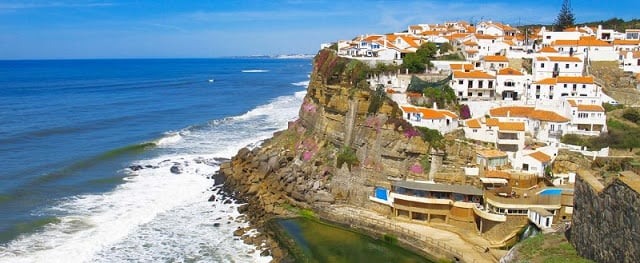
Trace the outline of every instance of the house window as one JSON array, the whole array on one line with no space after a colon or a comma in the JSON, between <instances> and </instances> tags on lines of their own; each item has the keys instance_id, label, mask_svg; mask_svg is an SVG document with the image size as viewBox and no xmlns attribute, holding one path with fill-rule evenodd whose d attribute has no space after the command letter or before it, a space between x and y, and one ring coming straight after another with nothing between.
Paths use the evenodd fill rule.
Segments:
<instances>
[{"instance_id":1,"label":"house window","mask_svg":"<svg viewBox=\"0 0 640 263\"><path fill-rule=\"evenodd\" d=\"M529 164L524 163L522 168L524 171L528 171L529 169Z\"/></svg>"},{"instance_id":2,"label":"house window","mask_svg":"<svg viewBox=\"0 0 640 263\"><path fill-rule=\"evenodd\" d=\"M473 81L472 80L468 80L468 89L474 88L473 87Z\"/></svg>"},{"instance_id":3,"label":"house window","mask_svg":"<svg viewBox=\"0 0 640 263\"><path fill-rule=\"evenodd\" d=\"M575 64L576 69L578 66L578 64Z\"/></svg>"},{"instance_id":4,"label":"house window","mask_svg":"<svg viewBox=\"0 0 640 263\"><path fill-rule=\"evenodd\" d=\"M562 85L564 86L562 87L567 88L568 87L566 83Z\"/></svg>"},{"instance_id":5,"label":"house window","mask_svg":"<svg viewBox=\"0 0 640 263\"><path fill-rule=\"evenodd\" d=\"M480 91L478 94L479 97L482 97L483 95L482 91L481 93Z\"/></svg>"},{"instance_id":6,"label":"house window","mask_svg":"<svg viewBox=\"0 0 640 263\"><path fill-rule=\"evenodd\" d=\"M468 92L468 95L466 96L471 97L472 96L472 92Z\"/></svg>"},{"instance_id":7,"label":"house window","mask_svg":"<svg viewBox=\"0 0 640 263\"><path fill-rule=\"evenodd\" d=\"M483 88L483 80L479 80L478 83L478 88Z\"/></svg>"},{"instance_id":8,"label":"house window","mask_svg":"<svg viewBox=\"0 0 640 263\"><path fill-rule=\"evenodd\" d=\"M549 99L553 99L553 95L549 95Z\"/></svg>"},{"instance_id":9,"label":"house window","mask_svg":"<svg viewBox=\"0 0 640 263\"><path fill-rule=\"evenodd\" d=\"M563 93L562 92L561 97L565 97L568 96L568 93Z\"/></svg>"},{"instance_id":10,"label":"house window","mask_svg":"<svg viewBox=\"0 0 640 263\"><path fill-rule=\"evenodd\" d=\"M458 96L461 97L463 96L463 92L458 92Z\"/></svg>"},{"instance_id":11,"label":"house window","mask_svg":"<svg viewBox=\"0 0 640 263\"><path fill-rule=\"evenodd\" d=\"M584 83L582 86L583 89L586 89L586 85Z\"/></svg>"},{"instance_id":12,"label":"house window","mask_svg":"<svg viewBox=\"0 0 640 263\"><path fill-rule=\"evenodd\" d=\"M539 99L540 97L539 93L537 96L536 94L536 99Z\"/></svg>"},{"instance_id":13,"label":"house window","mask_svg":"<svg viewBox=\"0 0 640 263\"><path fill-rule=\"evenodd\" d=\"M569 64L565 64L565 68L568 69L569 69Z\"/></svg>"},{"instance_id":14,"label":"house window","mask_svg":"<svg viewBox=\"0 0 640 263\"><path fill-rule=\"evenodd\" d=\"M477 132L477 129L474 129L472 130L474 134L475 133Z\"/></svg>"},{"instance_id":15,"label":"house window","mask_svg":"<svg viewBox=\"0 0 640 263\"><path fill-rule=\"evenodd\" d=\"M541 63L540 66L542 68L544 68L544 63Z\"/></svg>"},{"instance_id":16,"label":"house window","mask_svg":"<svg viewBox=\"0 0 640 263\"><path fill-rule=\"evenodd\" d=\"M505 81L504 84L505 87L514 87L515 85L516 84L512 81Z\"/></svg>"},{"instance_id":17,"label":"house window","mask_svg":"<svg viewBox=\"0 0 640 263\"><path fill-rule=\"evenodd\" d=\"M491 89L493 88L493 81L489 80L491 81L488 81L488 88Z\"/></svg>"},{"instance_id":18,"label":"house window","mask_svg":"<svg viewBox=\"0 0 640 263\"><path fill-rule=\"evenodd\" d=\"M459 80L458 83L459 85L463 85L464 84L464 80Z\"/></svg>"}]
</instances>

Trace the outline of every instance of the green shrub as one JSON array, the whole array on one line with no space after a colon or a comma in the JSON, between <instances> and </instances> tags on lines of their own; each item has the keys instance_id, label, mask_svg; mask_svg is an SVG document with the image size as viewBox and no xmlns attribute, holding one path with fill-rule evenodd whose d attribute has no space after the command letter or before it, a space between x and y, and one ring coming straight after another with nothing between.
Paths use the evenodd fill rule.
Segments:
<instances>
[{"instance_id":1,"label":"green shrub","mask_svg":"<svg viewBox=\"0 0 640 263\"><path fill-rule=\"evenodd\" d=\"M340 151L337 156L337 166L339 169L343 167L341 166L346 163L348 166L349 170L351 170L352 166L358 163L359 161L356 155L356 153L351 147L345 146Z\"/></svg>"},{"instance_id":2,"label":"green shrub","mask_svg":"<svg viewBox=\"0 0 640 263\"><path fill-rule=\"evenodd\" d=\"M370 91L370 101L368 109L368 113L377 113L383 104L386 98L386 92L383 85L379 85L376 89L375 91Z\"/></svg>"},{"instance_id":3,"label":"green shrub","mask_svg":"<svg viewBox=\"0 0 640 263\"><path fill-rule=\"evenodd\" d=\"M622 117L630 121L635 123L639 121L640 119L640 113L637 109L631 108L629 108L623 111Z\"/></svg>"},{"instance_id":4,"label":"green shrub","mask_svg":"<svg viewBox=\"0 0 640 263\"><path fill-rule=\"evenodd\" d=\"M618 109L622 109L624 106L621 104L615 104L603 103L602 105L606 112L609 112Z\"/></svg>"}]
</instances>

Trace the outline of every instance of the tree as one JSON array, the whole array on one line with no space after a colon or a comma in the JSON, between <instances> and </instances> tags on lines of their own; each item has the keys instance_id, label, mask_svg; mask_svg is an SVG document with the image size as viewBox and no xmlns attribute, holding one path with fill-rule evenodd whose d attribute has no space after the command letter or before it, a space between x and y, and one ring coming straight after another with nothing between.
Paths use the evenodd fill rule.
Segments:
<instances>
[{"instance_id":1,"label":"tree","mask_svg":"<svg viewBox=\"0 0 640 263\"><path fill-rule=\"evenodd\" d=\"M564 0L562 6L558 15L555 22L556 30L559 31L565 30L564 29L574 25L575 19L575 18L571 10L570 1L571 0Z\"/></svg>"},{"instance_id":2,"label":"tree","mask_svg":"<svg viewBox=\"0 0 640 263\"><path fill-rule=\"evenodd\" d=\"M416 53L409 53L403 58L403 62L402 66L412 73L423 73L426 68L425 64Z\"/></svg>"}]
</instances>

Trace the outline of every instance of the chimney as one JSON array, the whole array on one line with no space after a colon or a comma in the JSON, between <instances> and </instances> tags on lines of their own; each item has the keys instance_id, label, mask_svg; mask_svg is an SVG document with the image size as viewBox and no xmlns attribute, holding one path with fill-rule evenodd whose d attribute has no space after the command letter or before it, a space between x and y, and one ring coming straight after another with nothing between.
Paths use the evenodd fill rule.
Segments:
<instances>
[{"instance_id":1,"label":"chimney","mask_svg":"<svg viewBox=\"0 0 640 263\"><path fill-rule=\"evenodd\" d=\"M434 100L433 105L433 109L436 110L438 109L437 104Z\"/></svg>"}]
</instances>

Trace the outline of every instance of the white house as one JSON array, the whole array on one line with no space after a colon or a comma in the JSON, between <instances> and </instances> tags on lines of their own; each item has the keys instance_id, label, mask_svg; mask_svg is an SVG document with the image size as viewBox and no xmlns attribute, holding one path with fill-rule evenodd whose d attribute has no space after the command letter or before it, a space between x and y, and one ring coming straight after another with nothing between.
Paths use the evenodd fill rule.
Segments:
<instances>
[{"instance_id":1,"label":"white house","mask_svg":"<svg viewBox=\"0 0 640 263\"><path fill-rule=\"evenodd\" d=\"M498 124L497 138L496 145L499 150L507 152L516 152L524 149L525 143L525 122L506 122L500 121Z\"/></svg>"},{"instance_id":2,"label":"white house","mask_svg":"<svg viewBox=\"0 0 640 263\"><path fill-rule=\"evenodd\" d=\"M548 46L558 40L578 40L583 34L584 33L578 32L560 32L546 31L546 28L543 27L540 32L540 36L542 39L542 46Z\"/></svg>"},{"instance_id":3,"label":"white house","mask_svg":"<svg viewBox=\"0 0 640 263\"><path fill-rule=\"evenodd\" d=\"M636 51L640 50L640 40L637 40L633 39L631 40L614 40L613 43L615 52L616 51Z\"/></svg>"},{"instance_id":4,"label":"white house","mask_svg":"<svg viewBox=\"0 0 640 263\"><path fill-rule=\"evenodd\" d=\"M594 136L598 136L602 132L606 132L607 130L605 109L599 104L588 104L576 99L567 99L570 111L571 121L566 132L564 133Z\"/></svg>"},{"instance_id":5,"label":"white house","mask_svg":"<svg viewBox=\"0 0 640 263\"><path fill-rule=\"evenodd\" d=\"M498 37L490 35L483 35L475 34L474 37L476 40L478 45L478 49L480 56L495 55L504 53L509 47L509 45L503 42L501 37Z\"/></svg>"},{"instance_id":6,"label":"white house","mask_svg":"<svg viewBox=\"0 0 640 263\"><path fill-rule=\"evenodd\" d=\"M423 107L407 106L401 106L403 113L403 118L413 125L438 130L440 133L445 134L458 128L458 116L453 112L446 110L432 109Z\"/></svg>"},{"instance_id":7,"label":"white house","mask_svg":"<svg viewBox=\"0 0 640 263\"><path fill-rule=\"evenodd\" d=\"M506 56L496 55L485 55L480 61L482 67L485 71L494 73L494 74L498 71L509 66L509 61L507 57Z\"/></svg>"},{"instance_id":8,"label":"white house","mask_svg":"<svg viewBox=\"0 0 640 263\"><path fill-rule=\"evenodd\" d=\"M459 100L490 100L494 98L496 89L495 81L496 77L483 71L471 71L467 72L461 71L453 71L453 75L450 86L454 89Z\"/></svg>"},{"instance_id":9,"label":"white house","mask_svg":"<svg viewBox=\"0 0 640 263\"><path fill-rule=\"evenodd\" d=\"M503 36L515 36L519 31L515 28L514 28L509 25L491 21L484 21L477 24L475 33L482 35Z\"/></svg>"},{"instance_id":10,"label":"white house","mask_svg":"<svg viewBox=\"0 0 640 263\"><path fill-rule=\"evenodd\" d=\"M640 29L626 29L625 32L625 39L630 40L640 40Z\"/></svg>"},{"instance_id":11,"label":"white house","mask_svg":"<svg viewBox=\"0 0 640 263\"><path fill-rule=\"evenodd\" d=\"M533 76L534 80L539 80L547 78L550 78L562 75L563 76L581 76L584 68L584 64L581 58L575 56L571 57L561 56L536 56L533 60Z\"/></svg>"},{"instance_id":12,"label":"white house","mask_svg":"<svg viewBox=\"0 0 640 263\"><path fill-rule=\"evenodd\" d=\"M556 40L551 44L562 54L567 54L577 56L581 56L583 59L593 61L613 61L617 60L617 55L612 44L592 36L584 36L576 40Z\"/></svg>"},{"instance_id":13,"label":"white house","mask_svg":"<svg viewBox=\"0 0 640 263\"><path fill-rule=\"evenodd\" d=\"M504 100L519 100L523 98L525 94L526 88L528 83L531 83L531 75L526 75L522 72L512 68L509 67L498 70L496 77L496 96Z\"/></svg>"},{"instance_id":14,"label":"white house","mask_svg":"<svg viewBox=\"0 0 640 263\"><path fill-rule=\"evenodd\" d=\"M570 120L570 119L554 111L545 110L536 108L528 114L529 121L527 122L530 126L529 130L534 138L539 141L548 142L560 142L561 137L567 132Z\"/></svg>"},{"instance_id":15,"label":"white house","mask_svg":"<svg viewBox=\"0 0 640 263\"><path fill-rule=\"evenodd\" d=\"M545 168L550 165L553 157L542 151L534 151L529 153L525 153L521 151L516 154L516 158L512 162L513 166L515 170L519 170L523 172L535 174L540 177L543 177Z\"/></svg>"},{"instance_id":16,"label":"white house","mask_svg":"<svg viewBox=\"0 0 640 263\"><path fill-rule=\"evenodd\" d=\"M580 76L559 76L554 78L547 78L536 81L530 87L527 92L527 98L531 100L561 100L567 97L598 97L601 92L599 87L596 85L592 76L588 76L584 77Z\"/></svg>"},{"instance_id":17,"label":"white house","mask_svg":"<svg viewBox=\"0 0 640 263\"><path fill-rule=\"evenodd\" d=\"M620 60L623 67L623 71L627 72L640 73L640 51L620 51Z\"/></svg>"}]
</instances>

